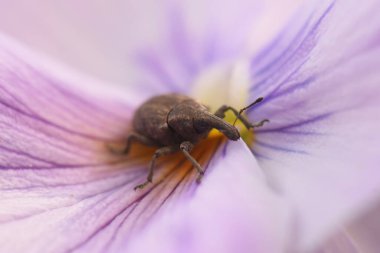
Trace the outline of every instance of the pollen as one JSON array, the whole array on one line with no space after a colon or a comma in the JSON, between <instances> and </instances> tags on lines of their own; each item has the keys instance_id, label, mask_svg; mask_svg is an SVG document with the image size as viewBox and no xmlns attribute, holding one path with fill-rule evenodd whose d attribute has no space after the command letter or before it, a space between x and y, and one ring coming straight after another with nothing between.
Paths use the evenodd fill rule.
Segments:
<instances>
[{"instance_id":1,"label":"pollen","mask_svg":"<svg viewBox=\"0 0 380 253\"><path fill-rule=\"evenodd\" d=\"M254 142L254 131L251 129L247 129L240 120L236 120L235 127L239 130L240 134L240 135L243 140L248 146L252 146ZM223 134L214 128L210 133L209 132L208 138L212 139L215 138L225 138ZM235 123L236 116L231 112L227 112L225 117L224 120L231 124Z\"/></svg>"}]
</instances>

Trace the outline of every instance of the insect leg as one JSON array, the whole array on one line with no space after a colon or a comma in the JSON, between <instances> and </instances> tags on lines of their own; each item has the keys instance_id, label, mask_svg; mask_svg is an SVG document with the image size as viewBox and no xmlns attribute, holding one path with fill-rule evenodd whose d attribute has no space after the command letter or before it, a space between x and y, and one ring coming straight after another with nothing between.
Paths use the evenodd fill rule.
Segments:
<instances>
[{"instance_id":1,"label":"insect leg","mask_svg":"<svg viewBox=\"0 0 380 253\"><path fill-rule=\"evenodd\" d=\"M181 150L184 154L189 161L190 159L190 161L197 170L199 174L197 178L197 182L200 183L202 176L203 178L204 172L202 168L198 162L191 156L189 152L191 152L192 148L193 148L193 144L191 142L185 141L180 144L180 148Z\"/></svg>"},{"instance_id":2,"label":"insect leg","mask_svg":"<svg viewBox=\"0 0 380 253\"><path fill-rule=\"evenodd\" d=\"M156 159L162 156L170 154L175 152L178 151L178 147L177 145L175 146L168 146L157 149L153 155L152 158L149 168L149 172L147 177L147 181L135 187L134 190L144 188L147 184L152 182L153 177L153 173Z\"/></svg>"},{"instance_id":3,"label":"insect leg","mask_svg":"<svg viewBox=\"0 0 380 253\"><path fill-rule=\"evenodd\" d=\"M262 120L259 122L255 124L251 125L251 128L261 127L262 126L267 122L269 122L269 120L267 119L263 119L265 120Z\"/></svg>"},{"instance_id":4,"label":"insect leg","mask_svg":"<svg viewBox=\"0 0 380 253\"><path fill-rule=\"evenodd\" d=\"M243 116L234 108L230 106L224 105L223 104L215 113L215 114L217 117L224 118L227 111L231 110L234 114L244 125L247 129L258 127L260 127L265 123L270 121L266 119L265 119L256 124L252 124Z\"/></svg>"},{"instance_id":5,"label":"insect leg","mask_svg":"<svg viewBox=\"0 0 380 253\"><path fill-rule=\"evenodd\" d=\"M131 146L133 142L139 142L147 146L154 146L156 145L153 141L146 137L140 134L135 132L131 132L127 138L125 148L121 150L117 150L111 147L110 148L111 152L115 154L124 155L129 153Z\"/></svg>"}]
</instances>

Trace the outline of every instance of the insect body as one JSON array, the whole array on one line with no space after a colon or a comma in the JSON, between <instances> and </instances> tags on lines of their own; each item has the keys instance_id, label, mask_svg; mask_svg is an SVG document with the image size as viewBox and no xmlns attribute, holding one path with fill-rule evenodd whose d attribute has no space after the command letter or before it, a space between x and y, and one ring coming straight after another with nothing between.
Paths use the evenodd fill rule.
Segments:
<instances>
[{"instance_id":1,"label":"insect body","mask_svg":"<svg viewBox=\"0 0 380 253\"><path fill-rule=\"evenodd\" d=\"M133 123L133 130L128 137L126 146L123 152L125 155L129 152L132 142L136 141L148 146L153 146L158 148L153 155L150 165L147 181L135 187L140 189L152 181L154 168L156 159L161 156L170 154L181 150L186 157L190 161L197 170L199 174L197 182L199 182L204 173L200 165L190 154L193 146L201 140L207 137L210 131L214 128L218 130L222 133L229 139L235 141L239 139L240 135L238 129L234 126L223 120L226 111L231 110L242 122L248 129L260 126L268 120L264 120L253 126L245 117L241 116L242 109L239 113L236 109L229 106L224 105L213 114L209 111L207 107L199 103L187 96L176 94L167 94L153 97L140 106L134 114ZM249 106L243 109L244 110L257 103L263 100L260 98Z\"/></svg>"}]
</instances>

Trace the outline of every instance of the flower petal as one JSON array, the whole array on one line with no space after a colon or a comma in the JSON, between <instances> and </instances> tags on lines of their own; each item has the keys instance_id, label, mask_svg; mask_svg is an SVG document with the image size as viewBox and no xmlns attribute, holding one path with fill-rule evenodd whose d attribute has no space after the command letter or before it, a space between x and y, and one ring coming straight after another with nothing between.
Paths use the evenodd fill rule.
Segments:
<instances>
[{"instance_id":1,"label":"flower petal","mask_svg":"<svg viewBox=\"0 0 380 253\"><path fill-rule=\"evenodd\" d=\"M350 224L347 225L347 232L355 243L360 252L364 252L373 253L377 252L380 247L380 243L377 236L380 232L380 205L379 201L368 211L362 213L360 217Z\"/></svg>"},{"instance_id":2,"label":"flower petal","mask_svg":"<svg viewBox=\"0 0 380 253\"><path fill-rule=\"evenodd\" d=\"M106 81L105 85L116 84L122 86L134 84L135 71L128 61L129 55L133 53L142 41L150 41L155 33L150 23L140 22L149 16L154 24L158 24L156 10L162 8L157 1L147 1L138 3L120 0L113 1L112 3L100 1L96 2L86 0L79 3L75 0L61 1L54 1L34 0L26 3L22 0L17 0L10 2L0 2L0 30L14 37L35 49L54 57L83 72Z\"/></svg>"},{"instance_id":3,"label":"flower petal","mask_svg":"<svg viewBox=\"0 0 380 253\"><path fill-rule=\"evenodd\" d=\"M312 253L327 253L331 252L338 253L352 253L369 252L367 251L361 251L357 246L356 242L352 240L352 239L347 232L344 231L330 238L325 245Z\"/></svg>"},{"instance_id":4,"label":"flower petal","mask_svg":"<svg viewBox=\"0 0 380 253\"><path fill-rule=\"evenodd\" d=\"M379 44L380 28L380 20L376 14L380 9L379 1L367 1L359 6L355 1L319 2L316 9L303 23L292 38L282 38L273 53L268 53L266 64L260 65L258 61L253 61L253 69L257 63L257 71L253 73L255 80L252 87L252 97L262 96L266 98L263 103L251 110L250 117L270 119L271 123L256 131L257 142L253 149L274 187L293 202L297 209L298 221L298 238L297 249L310 250L336 232L337 228L355 217L358 212L380 197L380 175L378 170L380 142L379 96L380 92L379 78L380 52Z\"/></svg>"},{"instance_id":5,"label":"flower petal","mask_svg":"<svg viewBox=\"0 0 380 253\"><path fill-rule=\"evenodd\" d=\"M83 77L77 79L74 73L61 73L62 69L49 62L41 62L15 42L1 35L0 40L0 124L1 128L0 179L0 252L124 252L133 237L138 238L142 228L155 230L161 228L154 225L160 211L164 214L178 213L172 206L183 208L195 227L187 227L193 231L218 232L218 227L206 227L208 222L221 228L237 222L234 232L240 234L237 240L226 241L225 246L208 244L207 240L202 242L209 247L220 247L232 252L236 246L246 250L257 249L268 249L272 252L281 251L285 244L287 217L287 203L267 189L263 175L250 167L258 165L243 142L230 143L226 149L219 149L218 154L212 161L203 184L199 187L194 183L196 175L192 166L181 156L171 156L158 164L153 183L141 191L133 191L133 187L145 180L147 159L143 157L135 163L130 159L115 157L105 147L108 142L124 136L135 105L110 100L111 96ZM200 143L192 153L201 164L209 161L221 144L221 139L213 139L204 146ZM77 85L88 87L87 83L91 83L94 90L87 96L84 88L73 88ZM178 216L177 225L181 227L185 221ZM278 243L269 245L275 233ZM196 242L186 241L196 248L202 245ZM143 245L136 244L132 247L143 247L147 243L140 241ZM221 210L225 216L213 216ZM205 204L211 196L213 203ZM212 211L203 216L202 211ZM136 96L132 89L129 96ZM231 235L227 230L223 237ZM251 197L258 202L251 202ZM251 235L256 235L253 242ZM99 93L106 97L99 97Z\"/></svg>"},{"instance_id":6,"label":"flower petal","mask_svg":"<svg viewBox=\"0 0 380 253\"><path fill-rule=\"evenodd\" d=\"M110 93L99 88L96 83L52 65L49 61L38 61L33 54L24 49L13 40L1 35L0 40L0 126L1 130L0 147L0 224L0 252L62 252L71 248L111 216L121 205L110 205L121 192L124 197L123 187L131 187L128 183L134 178L135 172L131 170L123 171L123 163L113 162L105 148L105 143L124 133L132 114L133 105L109 100ZM80 89L72 89L77 84L93 88L86 96ZM70 82L57 76L67 76ZM127 198L130 202L134 198ZM99 93L104 97L100 98Z\"/></svg>"},{"instance_id":7,"label":"flower petal","mask_svg":"<svg viewBox=\"0 0 380 253\"><path fill-rule=\"evenodd\" d=\"M148 160L143 156L129 159L111 154L106 145L111 141L123 139L127 133L135 105L144 96L138 96L131 90L125 97L130 96L130 103L123 101L113 93L99 87L96 82L66 71L63 67L42 59L24 49L14 41L4 36L0 36L0 126L1 130L0 149L0 252L68 252L76 250L84 252L104 252L120 229L124 238L133 232L132 228L137 228L148 220L172 194L179 181L193 182L192 177L185 180L178 176L190 174L191 168L173 173L171 184L163 185L162 181L155 181L155 185L145 191L137 192L133 191L133 187L145 180ZM159 170L156 176L158 180L165 171ZM184 184L176 188L179 190L188 185Z\"/></svg>"},{"instance_id":8,"label":"flower petal","mask_svg":"<svg viewBox=\"0 0 380 253\"><path fill-rule=\"evenodd\" d=\"M249 150L242 141L228 143L227 150L220 149L214 158L210 165L209 173L202 184L192 196L163 210L145 232L125 243L130 245L130 252L241 252L284 252L286 241L288 234L287 228L290 211L286 202L267 188L265 178Z\"/></svg>"},{"instance_id":9,"label":"flower petal","mask_svg":"<svg viewBox=\"0 0 380 253\"><path fill-rule=\"evenodd\" d=\"M380 206L378 201L369 211L362 212L358 218L346 225L334 236L328 240L326 245L324 245L318 250L314 253L332 252L337 253L358 252L376 253L380 247L378 237L380 230L379 218L380 210L379 208Z\"/></svg>"},{"instance_id":10,"label":"flower petal","mask_svg":"<svg viewBox=\"0 0 380 253\"><path fill-rule=\"evenodd\" d=\"M265 40L267 36L271 36L271 32L257 39L258 43L251 43L251 37L257 35L252 32L259 25L266 24L274 30L283 24L272 21L286 20L298 2L292 0L279 2L271 1L264 3L260 1L239 1L239 5L234 1L224 1L222 6L219 1L213 0L209 1L183 1L179 4L174 1L170 1L164 12L167 18L164 22L166 29L162 30L163 37L142 49L137 59L145 71L146 83L154 83L161 86L166 91L175 91L189 94L196 78L205 71L212 66L234 62L252 49L259 46ZM279 3L283 8L278 7ZM216 7L219 11L214 11ZM279 13L279 9L284 10ZM272 20L271 24L267 20Z\"/></svg>"},{"instance_id":11,"label":"flower petal","mask_svg":"<svg viewBox=\"0 0 380 253\"><path fill-rule=\"evenodd\" d=\"M114 1L110 4L102 1L96 2L86 0L79 3L72 0L47 2L43 0L36 0L26 3L21 0L0 3L0 30L13 36L37 49L55 57L84 72L119 85L136 85L136 80L140 86L145 84L139 75L150 76L154 70L164 85L171 85L170 80L174 79L176 85L182 88L189 83L181 75L186 71L200 68L202 63L207 59L234 54L244 42L251 28L252 21L265 18L265 24L276 22L278 27L287 15L286 10L290 12L299 0L275 1L253 1L241 0L237 5L235 1L225 1L222 6L218 1L153 1L149 0L134 2L119 0ZM136 50L142 45L146 45L145 49L155 48L156 57L150 52L144 53L145 64L144 69L149 71L137 72L135 58ZM174 64L166 67L160 63L166 60ZM151 88L144 92L157 91ZM153 88L160 90L159 84ZM160 83L154 78L155 84ZM265 29L267 33L271 29ZM176 59L166 59L171 57Z\"/></svg>"}]
</instances>

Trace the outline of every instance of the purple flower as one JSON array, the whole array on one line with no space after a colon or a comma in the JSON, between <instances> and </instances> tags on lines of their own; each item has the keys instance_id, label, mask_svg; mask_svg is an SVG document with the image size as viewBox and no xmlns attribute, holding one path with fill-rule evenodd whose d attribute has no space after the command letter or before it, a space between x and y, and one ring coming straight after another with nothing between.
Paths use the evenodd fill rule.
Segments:
<instances>
[{"instance_id":1,"label":"purple flower","mask_svg":"<svg viewBox=\"0 0 380 253\"><path fill-rule=\"evenodd\" d=\"M57 5L57 9L83 8L78 17L69 11L68 20L94 20L95 27L80 26L72 30L62 29L63 39L54 39L54 31L39 33L38 27L33 29L35 38L18 27L6 25L12 18L6 10L2 16L2 30L62 58L64 50L46 47L48 41L72 41L74 48L65 60L85 72L93 74L102 69L97 78L127 83L118 87L82 75L29 50L3 33L0 40L0 252L291 252L376 252L379 247L376 236L380 229L378 218L380 190L379 153L380 67L380 2L368 0L362 2L338 1L311 1L301 6L288 21L292 8L267 8L259 1L221 3L216 1L150 3L146 5L121 3L113 10L119 14L126 8L126 16L113 16L111 24L87 15L88 5ZM217 136L199 144L193 155L208 169L201 185L195 184L196 172L181 154L163 158L156 170L153 184L138 192L132 188L145 180L151 151L138 145L129 157L120 157L109 152L107 145L125 139L135 108L150 96L169 92L178 92L194 96L214 109L225 102L239 108L261 96L266 97L262 103L248 111L247 115L252 122L267 118L272 122L256 130L247 141L227 142ZM87 28L96 40L94 47L82 41L80 27ZM116 60L109 65L95 62L104 55L113 55ZM130 36L111 37L120 28L125 28ZM107 39L115 46L97 51ZM108 8L93 9L94 13L107 13ZM83 52L83 61L73 57ZM39 36L50 39L37 43ZM28 21L28 14L19 18ZM67 36L73 31L79 36Z\"/></svg>"}]
</instances>

